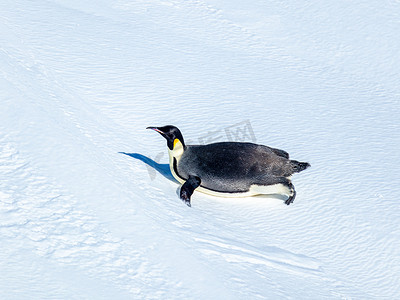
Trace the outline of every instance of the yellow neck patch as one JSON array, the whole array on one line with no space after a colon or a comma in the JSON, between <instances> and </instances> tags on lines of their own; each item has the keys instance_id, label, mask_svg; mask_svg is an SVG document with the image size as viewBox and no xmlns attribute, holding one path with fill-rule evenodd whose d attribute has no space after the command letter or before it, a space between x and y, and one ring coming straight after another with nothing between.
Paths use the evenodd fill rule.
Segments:
<instances>
[{"instance_id":1,"label":"yellow neck patch","mask_svg":"<svg viewBox=\"0 0 400 300\"><path fill-rule=\"evenodd\" d=\"M176 144L180 142L179 139L175 139L173 144L173 148L175 148Z\"/></svg>"},{"instance_id":2,"label":"yellow neck patch","mask_svg":"<svg viewBox=\"0 0 400 300\"><path fill-rule=\"evenodd\" d=\"M175 139L173 142L173 149L171 150L168 148L170 154L178 160L179 160L182 155L184 151L183 145L181 141L179 139Z\"/></svg>"}]
</instances>

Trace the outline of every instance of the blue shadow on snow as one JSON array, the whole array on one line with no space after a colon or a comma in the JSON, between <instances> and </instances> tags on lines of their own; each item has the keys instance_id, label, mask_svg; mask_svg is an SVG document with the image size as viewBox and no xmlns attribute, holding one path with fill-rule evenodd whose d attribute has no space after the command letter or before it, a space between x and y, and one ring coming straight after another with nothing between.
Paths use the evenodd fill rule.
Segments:
<instances>
[{"instance_id":1,"label":"blue shadow on snow","mask_svg":"<svg viewBox=\"0 0 400 300\"><path fill-rule=\"evenodd\" d=\"M137 153L132 153L118 152L120 153L134 158L140 160L146 164L148 165L148 167L149 175L152 180L154 179L156 175L155 174L157 173L152 173L153 169L157 171L166 178L174 182L178 183L173 176L170 170L169 164L160 164L149 158L141 154Z\"/></svg>"}]
</instances>

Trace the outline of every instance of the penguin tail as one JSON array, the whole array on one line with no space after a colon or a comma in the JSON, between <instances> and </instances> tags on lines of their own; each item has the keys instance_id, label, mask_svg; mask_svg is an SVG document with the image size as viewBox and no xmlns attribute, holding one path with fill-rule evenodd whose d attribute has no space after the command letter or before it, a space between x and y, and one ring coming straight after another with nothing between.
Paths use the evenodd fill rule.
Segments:
<instances>
[{"instance_id":1,"label":"penguin tail","mask_svg":"<svg viewBox=\"0 0 400 300\"><path fill-rule=\"evenodd\" d=\"M309 163L305 162L299 162L295 160L290 160L291 166L292 164L293 172L296 173L300 172L306 169L311 166Z\"/></svg>"}]
</instances>

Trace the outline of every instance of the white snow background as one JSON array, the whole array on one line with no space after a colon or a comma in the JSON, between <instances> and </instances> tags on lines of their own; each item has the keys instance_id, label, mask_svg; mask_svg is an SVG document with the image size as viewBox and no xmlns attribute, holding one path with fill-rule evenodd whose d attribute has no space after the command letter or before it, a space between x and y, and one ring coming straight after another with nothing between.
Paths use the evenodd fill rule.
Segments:
<instances>
[{"instance_id":1,"label":"white snow background","mask_svg":"<svg viewBox=\"0 0 400 300\"><path fill-rule=\"evenodd\" d=\"M400 106L400 0L317 1L159 0L140 1L36 0L1 0L0 5L0 299L400 299L400 190L399 186ZM293 176L298 198L288 207L277 197L224 199L194 192L191 209L181 202L177 194L178 186L169 173L166 143L161 136L144 128L169 124L179 126L188 144L228 139L251 141L287 150L293 159L311 162L312 168Z\"/></svg>"}]
</instances>

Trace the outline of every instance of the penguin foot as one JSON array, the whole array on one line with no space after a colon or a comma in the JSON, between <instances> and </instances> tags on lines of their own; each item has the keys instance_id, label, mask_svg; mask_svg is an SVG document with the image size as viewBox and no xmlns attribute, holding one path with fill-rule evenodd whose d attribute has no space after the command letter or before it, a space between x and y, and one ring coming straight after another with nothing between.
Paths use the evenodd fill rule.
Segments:
<instances>
[{"instance_id":1,"label":"penguin foot","mask_svg":"<svg viewBox=\"0 0 400 300\"><path fill-rule=\"evenodd\" d=\"M285 204L289 205L294 202L296 196L296 192L293 188L292 193L291 197L290 195L289 197L285 202Z\"/></svg>"}]
</instances>

